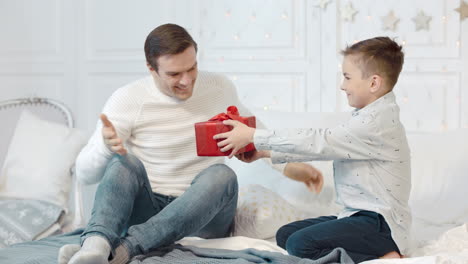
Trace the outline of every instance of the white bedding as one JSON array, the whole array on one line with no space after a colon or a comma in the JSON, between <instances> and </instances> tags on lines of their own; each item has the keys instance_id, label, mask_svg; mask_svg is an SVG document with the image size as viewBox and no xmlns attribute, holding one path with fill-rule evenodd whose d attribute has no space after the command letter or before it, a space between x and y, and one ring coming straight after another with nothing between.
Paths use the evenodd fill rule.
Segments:
<instances>
[{"instance_id":1,"label":"white bedding","mask_svg":"<svg viewBox=\"0 0 468 264\"><path fill-rule=\"evenodd\" d=\"M375 260L362 262L368 264L468 264L468 222L466 224L456 227L444 233L436 240L430 241L411 250L409 257L402 259L397 259ZM248 248L252 248L287 254L285 250L277 246L274 241L270 241L239 236L233 237L214 239L205 239L194 237L188 237L176 242L185 245L189 245L204 248L214 248L221 249L240 250Z\"/></svg>"},{"instance_id":2,"label":"white bedding","mask_svg":"<svg viewBox=\"0 0 468 264\"><path fill-rule=\"evenodd\" d=\"M430 241L427 243L411 250L408 258L400 259L396 259L376 260L363 262L367 264L442 264L468 264L468 225L466 222L465 224L451 229L443 234L436 240Z\"/></svg>"},{"instance_id":3,"label":"white bedding","mask_svg":"<svg viewBox=\"0 0 468 264\"><path fill-rule=\"evenodd\" d=\"M235 236L233 237L222 238L214 239L204 239L196 237L187 237L177 242L185 246L189 245L204 248L228 249L231 250L241 250L249 248L255 248L253 249L263 250L287 254L287 252L283 249L278 246L274 242L265 240L250 238L242 236Z\"/></svg>"}]
</instances>

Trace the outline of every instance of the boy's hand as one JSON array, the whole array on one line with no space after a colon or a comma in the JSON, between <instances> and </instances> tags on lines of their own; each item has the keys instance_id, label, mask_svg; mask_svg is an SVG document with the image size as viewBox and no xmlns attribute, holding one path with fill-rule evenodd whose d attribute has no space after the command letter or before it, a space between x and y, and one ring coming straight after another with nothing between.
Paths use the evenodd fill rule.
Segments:
<instances>
[{"instance_id":1,"label":"boy's hand","mask_svg":"<svg viewBox=\"0 0 468 264\"><path fill-rule=\"evenodd\" d=\"M102 133L104 141L109 150L122 156L127 154L127 150L124 148L122 140L119 138L113 125L108 119L106 115L101 113L100 118L103 124Z\"/></svg>"},{"instance_id":2,"label":"boy's hand","mask_svg":"<svg viewBox=\"0 0 468 264\"><path fill-rule=\"evenodd\" d=\"M224 152L228 151L232 149L232 151L228 158L232 158L239 150L240 149L253 142L253 136L255 132L255 129L248 126L238 121L234 120L225 120L222 124L233 126L232 130L228 132L218 134L213 137L213 139L224 139L217 144L221 151Z\"/></svg>"},{"instance_id":3,"label":"boy's hand","mask_svg":"<svg viewBox=\"0 0 468 264\"><path fill-rule=\"evenodd\" d=\"M317 192L315 193L320 193L322 189L324 181L322 173L314 167L308 164L304 163L288 163L284 170L284 175L292 179L297 181L304 182L310 191Z\"/></svg>"},{"instance_id":4,"label":"boy's hand","mask_svg":"<svg viewBox=\"0 0 468 264\"><path fill-rule=\"evenodd\" d=\"M235 155L238 159L244 162L249 163L253 162L259 159L264 158L270 157L270 152L268 151L262 151L252 150L252 151L241 153Z\"/></svg>"}]
</instances>

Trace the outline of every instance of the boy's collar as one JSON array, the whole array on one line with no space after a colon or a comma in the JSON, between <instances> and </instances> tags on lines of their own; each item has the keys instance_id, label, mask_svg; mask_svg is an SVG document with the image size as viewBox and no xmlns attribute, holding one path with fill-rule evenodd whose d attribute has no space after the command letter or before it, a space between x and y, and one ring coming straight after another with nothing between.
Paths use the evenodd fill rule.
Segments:
<instances>
[{"instance_id":1,"label":"boy's collar","mask_svg":"<svg viewBox=\"0 0 468 264\"><path fill-rule=\"evenodd\" d=\"M353 110L352 115L353 116L355 116L359 114L359 112L365 111L369 111L368 110L376 107L384 103L393 102L395 101L395 96L393 92L394 91L389 91L389 92L385 94L373 102L368 105L364 107L359 109L357 108Z\"/></svg>"}]
</instances>

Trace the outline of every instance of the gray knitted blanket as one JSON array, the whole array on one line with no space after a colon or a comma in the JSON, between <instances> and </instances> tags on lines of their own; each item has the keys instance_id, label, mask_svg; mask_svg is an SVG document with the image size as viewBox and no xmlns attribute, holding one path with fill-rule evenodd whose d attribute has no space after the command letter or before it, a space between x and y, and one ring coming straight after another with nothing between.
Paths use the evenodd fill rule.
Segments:
<instances>
[{"instance_id":1,"label":"gray knitted blanket","mask_svg":"<svg viewBox=\"0 0 468 264\"><path fill-rule=\"evenodd\" d=\"M342 248L337 248L322 258L317 260L303 259L293 256L285 255L280 253L267 251L262 251L254 249L248 249L237 251L222 249L200 248L189 246L174 245L169 247L160 249L145 255L135 257L130 264L151 264L155 263L162 264L232 264L259 263L286 264L298 263L301 264L327 264L336 263L355 264L352 260Z\"/></svg>"},{"instance_id":2,"label":"gray knitted blanket","mask_svg":"<svg viewBox=\"0 0 468 264\"><path fill-rule=\"evenodd\" d=\"M130 264L150 264L154 263L169 264L205 264L224 263L228 264L261 263L286 264L292 263L309 264L342 263L348 264L354 263L343 249L337 248L328 255L318 260L301 259L296 257L268 251L261 251L253 249L249 249L238 251L219 249L214 249L200 248L189 246L173 245L173 246L156 250L144 255L135 257ZM66 244L79 244L82 230L75 230L74 232L62 235L50 237L37 241L16 244L6 248L0 249L0 263L17 264L57 264L57 256L60 247Z\"/></svg>"}]
</instances>

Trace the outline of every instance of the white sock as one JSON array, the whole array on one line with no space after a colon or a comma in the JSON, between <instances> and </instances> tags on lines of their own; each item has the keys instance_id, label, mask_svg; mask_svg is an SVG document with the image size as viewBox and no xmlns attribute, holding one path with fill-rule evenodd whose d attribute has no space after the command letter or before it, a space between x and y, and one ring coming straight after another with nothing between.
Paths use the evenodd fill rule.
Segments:
<instances>
[{"instance_id":1,"label":"white sock","mask_svg":"<svg viewBox=\"0 0 468 264\"><path fill-rule=\"evenodd\" d=\"M111 252L111 248L109 242L104 238L100 236L91 236L86 238L81 249L77 253L73 255L68 264L108 264L108 258Z\"/></svg>"},{"instance_id":2,"label":"white sock","mask_svg":"<svg viewBox=\"0 0 468 264\"><path fill-rule=\"evenodd\" d=\"M58 258L58 264L67 264L72 257L77 252L81 249L81 246L77 244L68 244L63 246L62 246L59 251Z\"/></svg>"}]
</instances>

